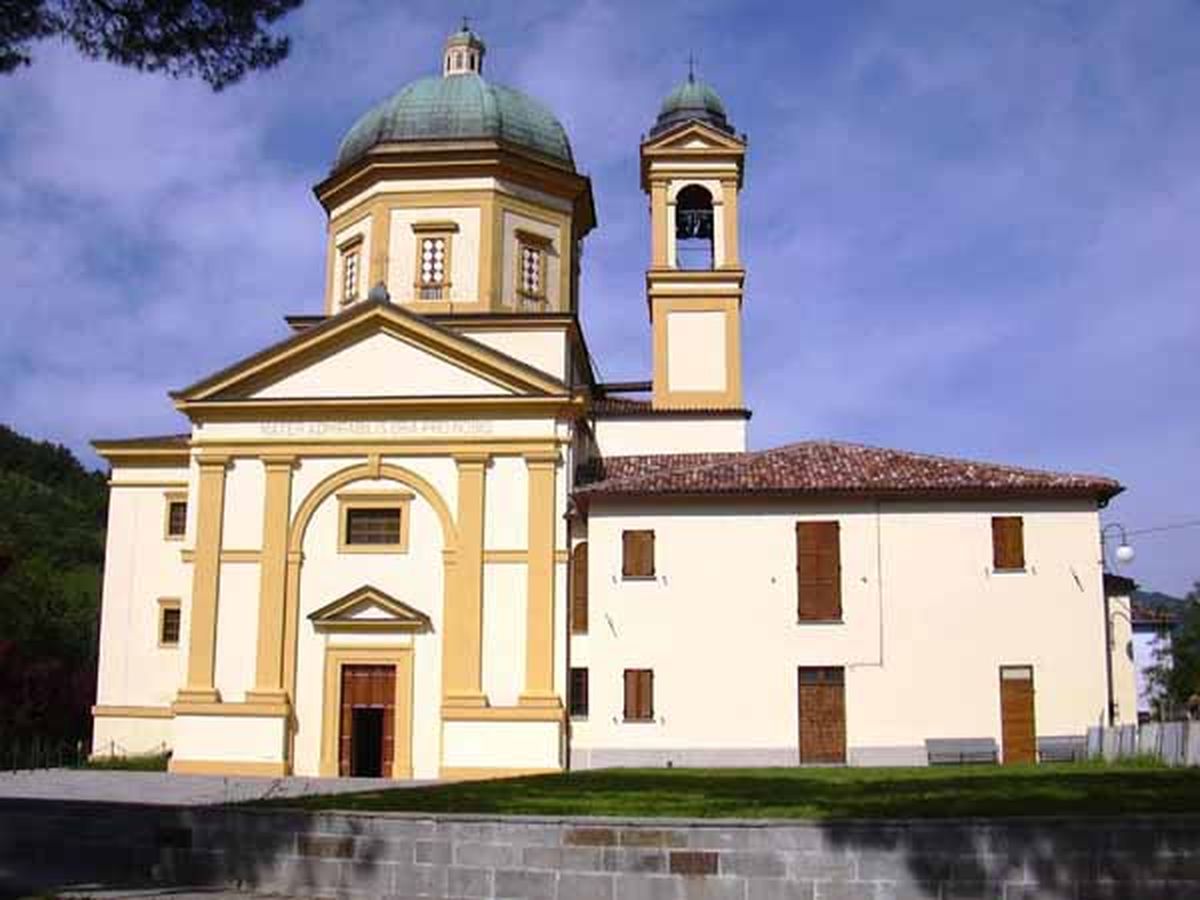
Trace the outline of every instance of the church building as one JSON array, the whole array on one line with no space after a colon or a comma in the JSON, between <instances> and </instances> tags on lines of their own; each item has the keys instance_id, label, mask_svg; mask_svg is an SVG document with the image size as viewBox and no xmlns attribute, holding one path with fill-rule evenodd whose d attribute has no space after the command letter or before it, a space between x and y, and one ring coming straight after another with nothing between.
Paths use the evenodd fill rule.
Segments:
<instances>
[{"instance_id":1,"label":"church building","mask_svg":"<svg viewBox=\"0 0 1200 900\"><path fill-rule=\"evenodd\" d=\"M93 753L169 752L172 772L460 779L622 765L926 764L928 740L992 741L1002 762L1035 760L1041 740L1082 734L1106 712L1105 620L1097 511L1123 488L1115 481L820 440L749 451L740 318L755 313L741 256L739 207L748 146L714 91L691 75L665 99L640 146L640 179L649 212L645 303L603 297L611 315L645 315L654 364L643 382L600 381L580 321L583 244L597 221L590 180L578 169L563 125L537 100L484 78L485 44L466 26L446 39L440 73L408 84L354 123L315 193L328 219L323 310L288 317L285 338L169 395L190 426L185 434L95 441L112 470Z\"/></svg>"}]
</instances>

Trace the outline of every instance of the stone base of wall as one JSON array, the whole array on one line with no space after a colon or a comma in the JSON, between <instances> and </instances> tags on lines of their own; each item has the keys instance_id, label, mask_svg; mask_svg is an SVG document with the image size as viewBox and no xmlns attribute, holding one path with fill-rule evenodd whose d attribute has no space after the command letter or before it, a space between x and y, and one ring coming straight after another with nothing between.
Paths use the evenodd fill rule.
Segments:
<instances>
[{"instance_id":1,"label":"stone base of wall","mask_svg":"<svg viewBox=\"0 0 1200 900\"><path fill-rule=\"evenodd\" d=\"M0 802L0 880L31 891L77 884L126 887L145 884L210 885L306 896L537 898L544 900L794 900L979 897L1007 900L1041 898L1200 897L1200 816L1124 819L834 823L631 820L330 815L224 809L172 809L95 804Z\"/></svg>"}]
</instances>

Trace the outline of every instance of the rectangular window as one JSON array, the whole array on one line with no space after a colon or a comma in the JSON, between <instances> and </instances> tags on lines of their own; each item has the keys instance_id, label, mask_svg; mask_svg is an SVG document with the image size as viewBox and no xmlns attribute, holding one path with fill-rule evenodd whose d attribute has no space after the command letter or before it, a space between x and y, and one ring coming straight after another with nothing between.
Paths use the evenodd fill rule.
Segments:
<instances>
[{"instance_id":1,"label":"rectangular window","mask_svg":"<svg viewBox=\"0 0 1200 900\"><path fill-rule=\"evenodd\" d=\"M520 307L543 308L547 299L547 259L553 244L552 238L518 228L517 233L516 282L517 304Z\"/></svg>"},{"instance_id":2,"label":"rectangular window","mask_svg":"<svg viewBox=\"0 0 1200 900\"><path fill-rule=\"evenodd\" d=\"M418 300L435 301L448 299L451 280L451 255L453 234L459 229L455 222L420 222L412 225L416 241L415 291Z\"/></svg>"},{"instance_id":3,"label":"rectangular window","mask_svg":"<svg viewBox=\"0 0 1200 900\"><path fill-rule=\"evenodd\" d=\"M622 535L623 539L623 556L622 573L624 578L653 578L655 574L655 534L653 530L625 530Z\"/></svg>"},{"instance_id":4,"label":"rectangular window","mask_svg":"<svg viewBox=\"0 0 1200 900\"><path fill-rule=\"evenodd\" d=\"M181 630L181 616L180 601L176 599L164 599L159 599L159 646L164 648L177 647L179 643Z\"/></svg>"},{"instance_id":5,"label":"rectangular window","mask_svg":"<svg viewBox=\"0 0 1200 900\"><path fill-rule=\"evenodd\" d=\"M364 509L352 508L346 512L346 544L393 545L399 542L401 530L401 511L397 508L368 508Z\"/></svg>"},{"instance_id":6,"label":"rectangular window","mask_svg":"<svg viewBox=\"0 0 1200 900\"><path fill-rule=\"evenodd\" d=\"M798 620L803 621L840 621L842 617L841 599L840 530L838 521L797 522L796 529L797 542Z\"/></svg>"},{"instance_id":7,"label":"rectangular window","mask_svg":"<svg viewBox=\"0 0 1200 900\"><path fill-rule=\"evenodd\" d=\"M407 552L412 493L403 491L357 492L351 491L338 494L340 523L339 530L339 551L345 553L368 553L372 552L399 553Z\"/></svg>"},{"instance_id":8,"label":"rectangular window","mask_svg":"<svg viewBox=\"0 0 1200 900\"><path fill-rule=\"evenodd\" d=\"M572 718L586 718L588 714L588 668L571 668L570 673L569 700L569 713Z\"/></svg>"},{"instance_id":9,"label":"rectangular window","mask_svg":"<svg viewBox=\"0 0 1200 900\"><path fill-rule=\"evenodd\" d=\"M185 536L187 520L187 503L186 494L173 492L166 494L166 499L164 534L167 539L180 540Z\"/></svg>"},{"instance_id":10,"label":"rectangular window","mask_svg":"<svg viewBox=\"0 0 1200 900\"><path fill-rule=\"evenodd\" d=\"M1025 568L1023 529L1023 519L1019 516L994 516L992 520L993 558L993 568L997 571L1019 571Z\"/></svg>"},{"instance_id":11,"label":"rectangular window","mask_svg":"<svg viewBox=\"0 0 1200 900\"><path fill-rule=\"evenodd\" d=\"M357 299L358 295L360 254L357 246L343 251L341 259L342 283L341 303L347 304Z\"/></svg>"},{"instance_id":12,"label":"rectangular window","mask_svg":"<svg viewBox=\"0 0 1200 900\"><path fill-rule=\"evenodd\" d=\"M654 719L653 702L653 671L649 669L626 669L624 673L624 720L629 721L650 721Z\"/></svg>"}]
</instances>

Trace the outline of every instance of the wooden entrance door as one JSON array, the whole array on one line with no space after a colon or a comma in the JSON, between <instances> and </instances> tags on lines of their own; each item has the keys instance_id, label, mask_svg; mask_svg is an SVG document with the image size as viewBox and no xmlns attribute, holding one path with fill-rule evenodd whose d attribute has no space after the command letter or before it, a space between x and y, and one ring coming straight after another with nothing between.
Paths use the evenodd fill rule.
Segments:
<instances>
[{"instance_id":1,"label":"wooden entrance door","mask_svg":"<svg viewBox=\"0 0 1200 900\"><path fill-rule=\"evenodd\" d=\"M391 777L395 752L395 690L396 670L394 665L348 665L341 666L341 703L339 721L339 774L343 776Z\"/></svg>"},{"instance_id":2,"label":"wooden entrance door","mask_svg":"<svg viewBox=\"0 0 1200 900\"><path fill-rule=\"evenodd\" d=\"M798 671L799 756L801 763L844 763L846 756L846 741L844 671L842 667L801 667Z\"/></svg>"},{"instance_id":3,"label":"wooden entrance door","mask_svg":"<svg viewBox=\"0 0 1200 900\"><path fill-rule=\"evenodd\" d=\"M1001 666L1000 671L1002 741L1002 760L1004 764L1031 763L1036 762L1036 743L1033 666Z\"/></svg>"}]
</instances>

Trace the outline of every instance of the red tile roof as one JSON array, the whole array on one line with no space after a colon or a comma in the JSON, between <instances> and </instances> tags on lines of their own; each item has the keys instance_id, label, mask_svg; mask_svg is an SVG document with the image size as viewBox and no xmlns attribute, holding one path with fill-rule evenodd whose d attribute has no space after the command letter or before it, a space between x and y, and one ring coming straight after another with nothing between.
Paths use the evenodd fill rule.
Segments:
<instances>
[{"instance_id":1,"label":"red tile roof","mask_svg":"<svg viewBox=\"0 0 1200 900\"><path fill-rule=\"evenodd\" d=\"M861 496L924 495L949 496L1004 495L1092 496L1106 500L1124 489L1114 480L1097 476L1058 473L830 441L807 441L756 452L613 457L582 469L577 496L584 500L606 496L675 495L857 495Z\"/></svg>"},{"instance_id":2,"label":"red tile roof","mask_svg":"<svg viewBox=\"0 0 1200 900\"><path fill-rule=\"evenodd\" d=\"M688 408L682 409L655 409L650 400L642 398L603 396L592 400L589 408L592 415L599 418L611 418L644 416L665 417L714 417L723 416L745 418L750 418L750 410L740 409Z\"/></svg>"}]
</instances>

